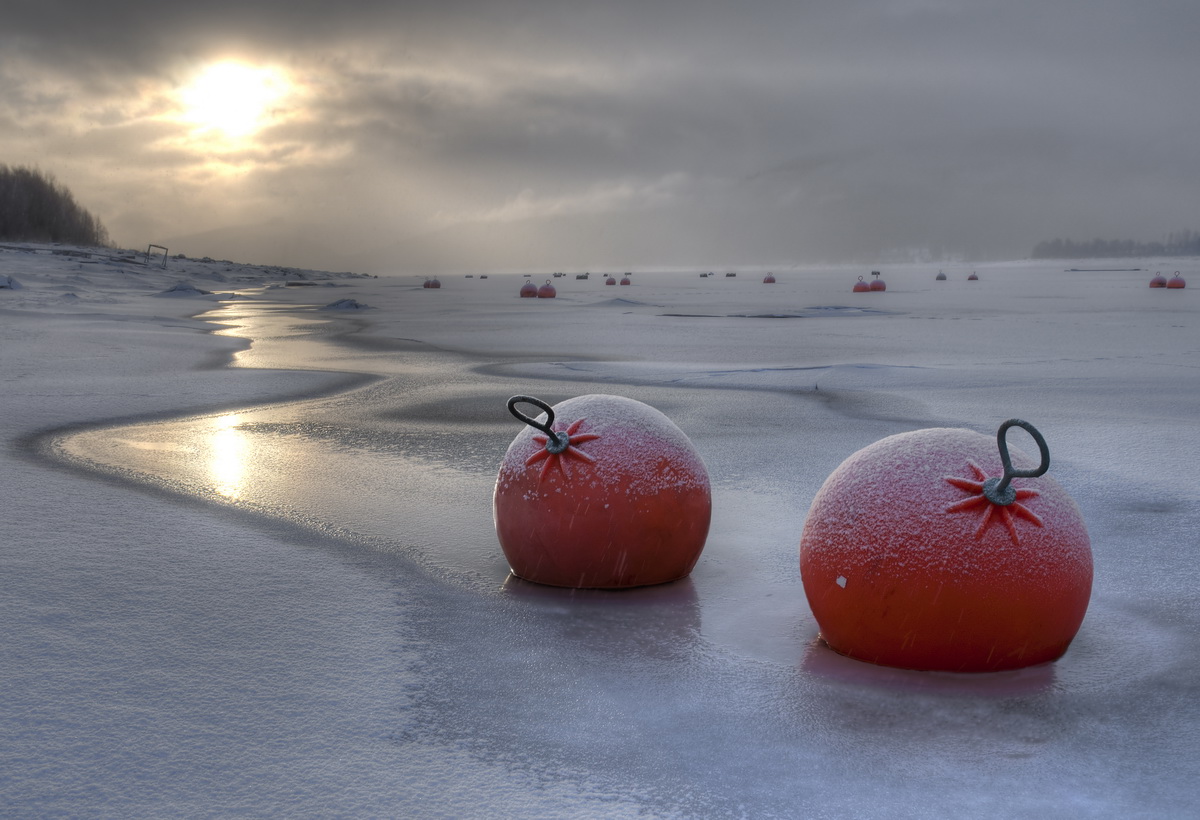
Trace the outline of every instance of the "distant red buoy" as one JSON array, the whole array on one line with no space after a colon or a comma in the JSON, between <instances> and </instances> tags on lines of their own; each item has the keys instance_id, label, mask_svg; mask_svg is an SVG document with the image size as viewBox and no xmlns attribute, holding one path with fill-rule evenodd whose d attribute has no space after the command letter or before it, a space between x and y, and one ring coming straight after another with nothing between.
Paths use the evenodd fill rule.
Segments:
<instances>
[{"instance_id":1,"label":"distant red buoy","mask_svg":"<svg viewBox=\"0 0 1200 820\"><path fill-rule=\"evenodd\" d=\"M864 281L862 276L860 276L852 289L854 293L866 292L870 292L870 285Z\"/></svg>"},{"instance_id":2,"label":"distant red buoy","mask_svg":"<svg viewBox=\"0 0 1200 820\"><path fill-rule=\"evenodd\" d=\"M619 285L626 286L630 285L631 281L628 275L626 275L620 280Z\"/></svg>"},{"instance_id":3,"label":"distant red buoy","mask_svg":"<svg viewBox=\"0 0 1200 820\"><path fill-rule=\"evenodd\" d=\"M440 289L441 285L440 281L435 277L429 282L429 287L433 289Z\"/></svg>"},{"instance_id":4,"label":"distant red buoy","mask_svg":"<svg viewBox=\"0 0 1200 820\"><path fill-rule=\"evenodd\" d=\"M1175 274L1171 279L1167 281L1166 286L1167 288L1176 289L1180 289L1186 286L1185 280L1180 276L1177 270Z\"/></svg>"},{"instance_id":5,"label":"distant red buoy","mask_svg":"<svg viewBox=\"0 0 1200 820\"><path fill-rule=\"evenodd\" d=\"M428 279L426 279L423 284L422 287L425 289L429 289L431 286L431 281Z\"/></svg>"},{"instance_id":6,"label":"distant red buoy","mask_svg":"<svg viewBox=\"0 0 1200 820\"><path fill-rule=\"evenodd\" d=\"M605 282L605 286L615 286L617 283L616 279L612 276L608 276Z\"/></svg>"},{"instance_id":7,"label":"distant red buoy","mask_svg":"<svg viewBox=\"0 0 1200 820\"><path fill-rule=\"evenodd\" d=\"M1149 281L1149 288L1165 288L1167 284L1167 278L1160 273L1158 273Z\"/></svg>"},{"instance_id":8,"label":"distant red buoy","mask_svg":"<svg viewBox=\"0 0 1200 820\"><path fill-rule=\"evenodd\" d=\"M1021 668L1055 660L1065 652L1082 623L1090 596L1093 568L1089 538L1077 505L1056 481L1042 475L1049 466L1049 452L1041 435L1024 421L1006 421L995 438L964 429L929 429L890 436L853 454L830 475L813 500L800 541L800 565L803 587L825 643L841 654L881 665L924 670L979 672ZM1004 435L1014 423L1032 432L1043 457L1038 467L1024 454L1013 453L1023 468L1013 468Z\"/></svg>"},{"instance_id":9,"label":"distant red buoy","mask_svg":"<svg viewBox=\"0 0 1200 820\"><path fill-rule=\"evenodd\" d=\"M872 273L875 279L870 282L869 287L871 291L886 291L886 284L883 280L879 279L880 273L874 270Z\"/></svg>"},{"instance_id":10,"label":"distant red buoy","mask_svg":"<svg viewBox=\"0 0 1200 820\"><path fill-rule=\"evenodd\" d=\"M939 272L935 278L938 281L947 281L947 276L943 271L939 271Z\"/></svg>"},{"instance_id":11,"label":"distant red buoy","mask_svg":"<svg viewBox=\"0 0 1200 820\"><path fill-rule=\"evenodd\" d=\"M763 278L763 283L776 283L776 279L773 274L769 273Z\"/></svg>"},{"instance_id":12,"label":"distant red buoy","mask_svg":"<svg viewBox=\"0 0 1200 820\"><path fill-rule=\"evenodd\" d=\"M534 285L531 281L526 281L522 286L520 290L520 296L523 298L536 298L538 295L538 287Z\"/></svg>"},{"instance_id":13,"label":"distant red buoy","mask_svg":"<svg viewBox=\"0 0 1200 820\"><path fill-rule=\"evenodd\" d=\"M613 395L587 395L570 399L552 407L532 397L516 396L508 401L509 410L527 425L512 442L501 464L494 491L493 508L497 536L513 574L526 580L554 586L578 588L626 588L674 581L689 574L703 551L711 516L711 490L705 466L686 435L660 411L635 400ZM535 419L521 414L514 405L532 403L544 412Z\"/></svg>"},{"instance_id":14,"label":"distant red buoy","mask_svg":"<svg viewBox=\"0 0 1200 820\"><path fill-rule=\"evenodd\" d=\"M977 281L979 278L975 272L973 272L967 277L968 281Z\"/></svg>"},{"instance_id":15,"label":"distant red buoy","mask_svg":"<svg viewBox=\"0 0 1200 820\"><path fill-rule=\"evenodd\" d=\"M545 284L538 288L536 294L538 298L556 298L556 290L548 279Z\"/></svg>"}]
</instances>

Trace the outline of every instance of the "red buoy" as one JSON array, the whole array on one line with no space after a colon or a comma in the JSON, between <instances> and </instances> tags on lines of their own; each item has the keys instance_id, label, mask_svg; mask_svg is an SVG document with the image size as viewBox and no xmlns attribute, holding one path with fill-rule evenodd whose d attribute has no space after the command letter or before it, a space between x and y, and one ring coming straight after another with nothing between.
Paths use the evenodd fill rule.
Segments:
<instances>
[{"instance_id":1,"label":"red buoy","mask_svg":"<svg viewBox=\"0 0 1200 820\"><path fill-rule=\"evenodd\" d=\"M545 284L538 288L536 294L538 298L556 298L556 290L548 279Z\"/></svg>"},{"instance_id":2,"label":"red buoy","mask_svg":"<svg viewBox=\"0 0 1200 820\"><path fill-rule=\"evenodd\" d=\"M1088 607L1093 571L1090 541L1078 507L1060 485L1043 474L1050 464L1043 437L1024 421L1006 421L995 438L964 429L930 429L890 436L851 455L828 477L812 502L800 542L800 568L804 589L824 641L838 653L874 663L911 669L978 672L1014 669L1059 659L1077 633ZM1043 456L1039 465L1017 451L1010 457L1004 434L1015 423L1032 433Z\"/></svg>"},{"instance_id":3,"label":"red buoy","mask_svg":"<svg viewBox=\"0 0 1200 820\"><path fill-rule=\"evenodd\" d=\"M968 281L977 281L979 278L975 272L973 272L967 277Z\"/></svg>"},{"instance_id":4,"label":"red buoy","mask_svg":"<svg viewBox=\"0 0 1200 820\"><path fill-rule=\"evenodd\" d=\"M431 288L431 280L427 278L424 282L422 286L425 290Z\"/></svg>"},{"instance_id":5,"label":"red buoy","mask_svg":"<svg viewBox=\"0 0 1200 820\"><path fill-rule=\"evenodd\" d=\"M1158 273L1149 281L1149 288L1165 288L1167 284L1167 278L1160 273Z\"/></svg>"},{"instance_id":6,"label":"red buoy","mask_svg":"<svg viewBox=\"0 0 1200 820\"><path fill-rule=\"evenodd\" d=\"M620 280L619 285L626 286L630 285L631 281L628 275L626 275Z\"/></svg>"},{"instance_id":7,"label":"red buoy","mask_svg":"<svg viewBox=\"0 0 1200 820\"><path fill-rule=\"evenodd\" d=\"M868 283L864 281L862 276L860 276L852 289L854 293L867 292L871 291Z\"/></svg>"},{"instance_id":8,"label":"red buoy","mask_svg":"<svg viewBox=\"0 0 1200 820\"><path fill-rule=\"evenodd\" d=\"M668 582L688 576L700 556L707 536L711 514L711 492L706 468L686 435L661 412L641 402L614 395L585 395L550 406L533 397L515 396L508 401L509 410L527 425L510 445L499 470L493 498L494 521L501 547L513 573L527 581L572 588L625 588ZM535 420L519 412L514 405L531 403L543 411Z\"/></svg>"},{"instance_id":9,"label":"red buoy","mask_svg":"<svg viewBox=\"0 0 1200 820\"><path fill-rule=\"evenodd\" d=\"M520 290L520 296L523 298L536 298L538 295L538 288L530 281L526 281L522 286Z\"/></svg>"},{"instance_id":10,"label":"red buoy","mask_svg":"<svg viewBox=\"0 0 1200 820\"><path fill-rule=\"evenodd\" d=\"M773 274L769 273L763 278L763 283L776 283L776 279Z\"/></svg>"},{"instance_id":11,"label":"red buoy","mask_svg":"<svg viewBox=\"0 0 1200 820\"><path fill-rule=\"evenodd\" d=\"M1174 276L1166 283L1166 288L1179 289L1186 287L1186 281L1180 276L1178 271L1176 271Z\"/></svg>"},{"instance_id":12,"label":"red buoy","mask_svg":"<svg viewBox=\"0 0 1200 820\"><path fill-rule=\"evenodd\" d=\"M871 281L869 287L871 291L886 291L886 285L884 281L878 278L881 274L876 271L872 271L875 279Z\"/></svg>"},{"instance_id":13,"label":"red buoy","mask_svg":"<svg viewBox=\"0 0 1200 820\"><path fill-rule=\"evenodd\" d=\"M605 286L615 286L617 283L616 279L612 276L608 276L605 282Z\"/></svg>"},{"instance_id":14,"label":"red buoy","mask_svg":"<svg viewBox=\"0 0 1200 820\"><path fill-rule=\"evenodd\" d=\"M935 280L940 281L947 281L947 276L943 271L939 271L939 272L935 278Z\"/></svg>"},{"instance_id":15,"label":"red buoy","mask_svg":"<svg viewBox=\"0 0 1200 820\"><path fill-rule=\"evenodd\" d=\"M440 289L441 285L440 281L435 277L429 282L429 287L435 289Z\"/></svg>"}]
</instances>

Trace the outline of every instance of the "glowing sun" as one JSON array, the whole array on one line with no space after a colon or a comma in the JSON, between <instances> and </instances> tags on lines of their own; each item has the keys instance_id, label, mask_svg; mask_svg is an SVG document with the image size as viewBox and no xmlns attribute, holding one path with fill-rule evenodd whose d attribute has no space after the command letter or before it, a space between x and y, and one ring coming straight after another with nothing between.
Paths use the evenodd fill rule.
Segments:
<instances>
[{"instance_id":1,"label":"glowing sun","mask_svg":"<svg viewBox=\"0 0 1200 820\"><path fill-rule=\"evenodd\" d=\"M185 109L184 117L200 130L217 130L230 137L246 136L261 128L272 107L288 90L288 83L284 77L272 69L255 67L232 61L211 64L187 87L181 90L180 97Z\"/></svg>"}]
</instances>

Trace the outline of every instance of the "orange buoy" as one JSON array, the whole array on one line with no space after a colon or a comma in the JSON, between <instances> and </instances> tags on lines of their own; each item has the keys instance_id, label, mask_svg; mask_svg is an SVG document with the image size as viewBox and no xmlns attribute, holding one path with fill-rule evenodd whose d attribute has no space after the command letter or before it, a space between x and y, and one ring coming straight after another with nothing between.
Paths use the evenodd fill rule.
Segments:
<instances>
[{"instance_id":1,"label":"orange buoy","mask_svg":"<svg viewBox=\"0 0 1200 820\"><path fill-rule=\"evenodd\" d=\"M526 281L522 286L520 290L520 296L523 298L536 298L538 295L538 288L530 281Z\"/></svg>"},{"instance_id":2,"label":"orange buoy","mask_svg":"<svg viewBox=\"0 0 1200 820\"><path fill-rule=\"evenodd\" d=\"M1165 288L1167 284L1167 278L1160 273L1158 273L1149 281L1149 288Z\"/></svg>"},{"instance_id":3,"label":"orange buoy","mask_svg":"<svg viewBox=\"0 0 1200 820\"><path fill-rule=\"evenodd\" d=\"M1176 271L1174 276L1166 283L1166 288L1179 289L1186 287L1186 282L1180 275L1178 271Z\"/></svg>"},{"instance_id":4,"label":"orange buoy","mask_svg":"<svg viewBox=\"0 0 1200 820\"><path fill-rule=\"evenodd\" d=\"M1004 422L995 438L964 429L929 429L890 436L851 455L828 477L812 502L800 542L800 567L803 586L823 640L838 653L881 665L926 670L977 672L1013 669L1053 661L1065 652L1082 623L1089 601L1093 571L1090 541L1078 507L1059 484L1045 475L1050 454L1041 435L1029 423L1014 419ZM1015 451L1015 469L1004 435L1015 424L1035 436L1042 457L1040 464Z\"/></svg>"},{"instance_id":5,"label":"orange buoy","mask_svg":"<svg viewBox=\"0 0 1200 820\"><path fill-rule=\"evenodd\" d=\"M494 490L493 509L497 536L513 574L528 581L571 588L626 588L667 582L688 576L703 550L711 517L711 493L707 469L686 435L661 412L641 402L614 395L584 395L551 406L531 396L513 396L507 404L511 413L527 425L515 438L502 461ZM523 415L515 406L522 403L535 404L543 413L536 418Z\"/></svg>"},{"instance_id":6,"label":"orange buoy","mask_svg":"<svg viewBox=\"0 0 1200 820\"><path fill-rule=\"evenodd\" d=\"M869 287L871 291L886 291L886 285L884 281L878 278L880 276L880 272L876 271L871 272L876 278L870 282Z\"/></svg>"},{"instance_id":7,"label":"orange buoy","mask_svg":"<svg viewBox=\"0 0 1200 820\"><path fill-rule=\"evenodd\" d=\"M763 283L776 283L776 279L773 274L769 273L763 278Z\"/></svg>"},{"instance_id":8,"label":"orange buoy","mask_svg":"<svg viewBox=\"0 0 1200 820\"><path fill-rule=\"evenodd\" d=\"M538 298L556 298L556 289L548 279L545 284L538 288L536 294Z\"/></svg>"},{"instance_id":9,"label":"orange buoy","mask_svg":"<svg viewBox=\"0 0 1200 820\"><path fill-rule=\"evenodd\" d=\"M854 293L866 292L870 292L870 285L860 276L852 289Z\"/></svg>"}]
</instances>

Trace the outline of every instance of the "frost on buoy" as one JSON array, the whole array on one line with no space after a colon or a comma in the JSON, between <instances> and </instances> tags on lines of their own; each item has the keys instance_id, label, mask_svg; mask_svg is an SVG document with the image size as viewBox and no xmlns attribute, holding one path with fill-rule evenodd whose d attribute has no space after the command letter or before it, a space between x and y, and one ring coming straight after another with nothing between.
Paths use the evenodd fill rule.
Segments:
<instances>
[{"instance_id":1,"label":"frost on buoy","mask_svg":"<svg viewBox=\"0 0 1200 820\"><path fill-rule=\"evenodd\" d=\"M853 292L857 293L870 291L870 287L868 283L864 281L863 277L859 276L857 281L852 288Z\"/></svg>"},{"instance_id":2,"label":"frost on buoy","mask_svg":"<svg viewBox=\"0 0 1200 820\"><path fill-rule=\"evenodd\" d=\"M828 477L812 502L799 545L802 582L822 639L836 652L868 662L911 669L974 672L1014 669L1057 660L1067 649L1082 623L1090 597L1093 569L1089 537L1077 505L1056 481L1045 476L1050 454L1042 436L1029 423L1013 419L1002 424L996 439L965 429L929 429L890 436L851 455ZM1017 451L1010 457L1005 435L1013 424L1029 431L1039 445L1040 464Z\"/></svg>"},{"instance_id":3,"label":"frost on buoy","mask_svg":"<svg viewBox=\"0 0 1200 820\"><path fill-rule=\"evenodd\" d=\"M769 273L763 278L763 283L776 283L776 279L773 274Z\"/></svg>"},{"instance_id":4,"label":"frost on buoy","mask_svg":"<svg viewBox=\"0 0 1200 820\"><path fill-rule=\"evenodd\" d=\"M973 272L967 277L968 281L977 281L979 278L975 272Z\"/></svg>"},{"instance_id":5,"label":"frost on buoy","mask_svg":"<svg viewBox=\"0 0 1200 820\"><path fill-rule=\"evenodd\" d=\"M875 279L870 282L869 287L871 291L886 291L886 283L882 280L878 278L880 276L880 272L874 270L872 273Z\"/></svg>"},{"instance_id":6,"label":"frost on buoy","mask_svg":"<svg viewBox=\"0 0 1200 820\"><path fill-rule=\"evenodd\" d=\"M711 514L711 494L707 470L687 436L661 412L641 402L615 395L584 395L551 406L533 397L515 396L508 401L509 411L527 425L511 443L501 465L494 490L493 509L497 536L513 574L528 581L571 588L625 588L670 582L688 576L699 558L707 536ZM535 404L542 412L536 419L523 415L516 404Z\"/></svg>"},{"instance_id":7,"label":"frost on buoy","mask_svg":"<svg viewBox=\"0 0 1200 820\"><path fill-rule=\"evenodd\" d=\"M617 283L616 279L612 276L608 276L605 282L605 286L615 286Z\"/></svg>"},{"instance_id":8,"label":"frost on buoy","mask_svg":"<svg viewBox=\"0 0 1200 820\"><path fill-rule=\"evenodd\" d=\"M1167 284L1167 279L1161 273L1157 273L1149 282L1149 288L1165 288Z\"/></svg>"},{"instance_id":9,"label":"frost on buoy","mask_svg":"<svg viewBox=\"0 0 1200 820\"><path fill-rule=\"evenodd\" d=\"M618 285L627 286L631 284L631 280L627 274L623 276Z\"/></svg>"},{"instance_id":10,"label":"frost on buoy","mask_svg":"<svg viewBox=\"0 0 1200 820\"><path fill-rule=\"evenodd\" d=\"M1166 283L1166 288L1179 289L1186 287L1186 282L1180 275L1178 271L1176 271L1174 276Z\"/></svg>"},{"instance_id":11,"label":"frost on buoy","mask_svg":"<svg viewBox=\"0 0 1200 820\"><path fill-rule=\"evenodd\" d=\"M536 294L538 298L556 298L556 290L548 279L546 283L536 290Z\"/></svg>"},{"instance_id":12,"label":"frost on buoy","mask_svg":"<svg viewBox=\"0 0 1200 820\"><path fill-rule=\"evenodd\" d=\"M536 298L538 295L538 287L534 285L531 281L526 281L522 286L520 290L520 297L525 298Z\"/></svg>"},{"instance_id":13,"label":"frost on buoy","mask_svg":"<svg viewBox=\"0 0 1200 820\"><path fill-rule=\"evenodd\" d=\"M939 271L939 272L935 278L938 281L947 281L947 276L943 271Z\"/></svg>"}]
</instances>

